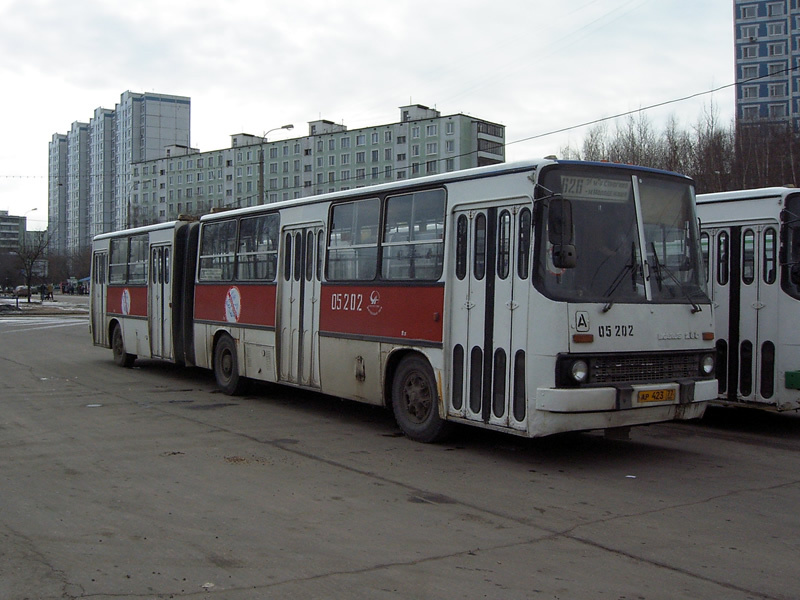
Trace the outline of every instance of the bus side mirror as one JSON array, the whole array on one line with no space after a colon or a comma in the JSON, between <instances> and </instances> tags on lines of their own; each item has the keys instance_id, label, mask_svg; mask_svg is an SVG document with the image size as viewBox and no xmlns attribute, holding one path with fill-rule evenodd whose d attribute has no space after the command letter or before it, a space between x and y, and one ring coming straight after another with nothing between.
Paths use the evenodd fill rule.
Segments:
<instances>
[{"instance_id":1,"label":"bus side mirror","mask_svg":"<svg viewBox=\"0 0 800 600\"><path fill-rule=\"evenodd\" d=\"M552 246L552 260L554 267L562 269L576 267L577 263L577 256L575 246L571 244L556 244Z\"/></svg>"},{"instance_id":2,"label":"bus side mirror","mask_svg":"<svg viewBox=\"0 0 800 600\"><path fill-rule=\"evenodd\" d=\"M571 202L560 196L555 196L548 202L548 235L549 241L552 246L552 259L554 267L562 269L575 267L577 263L577 255L572 236L573 224Z\"/></svg>"},{"instance_id":3,"label":"bus side mirror","mask_svg":"<svg viewBox=\"0 0 800 600\"><path fill-rule=\"evenodd\" d=\"M573 227L571 202L559 196L555 196L550 201L548 205L548 233L550 243L554 245L567 244L572 244L572 231Z\"/></svg>"}]
</instances>

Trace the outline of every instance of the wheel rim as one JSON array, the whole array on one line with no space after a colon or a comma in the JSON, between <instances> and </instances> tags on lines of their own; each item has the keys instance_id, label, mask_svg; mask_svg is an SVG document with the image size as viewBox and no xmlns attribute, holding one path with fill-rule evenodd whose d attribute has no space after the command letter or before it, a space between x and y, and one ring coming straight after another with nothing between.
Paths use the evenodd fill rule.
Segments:
<instances>
[{"instance_id":1,"label":"wheel rim","mask_svg":"<svg viewBox=\"0 0 800 600\"><path fill-rule=\"evenodd\" d=\"M121 334L119 333L119 329L115 329L113 337L113 352L115 356L119 357L123 355L124 351L124 347Z\"/></svg>"},{"instance_id":2,"label":"wheel rim","mask_svg":"<svg viewBox=\"0 0 800 600\"><path fill-rule=\"evenodd\" d=\"M220 371L223 378L226 382L230 380L232 376L233 370L233 360L232 353L226 348L222 350L220 357Z\"/></svg>"},{"instance_id":3,"label":"wheel rim","mask_svg":"<svg viewBox=\"0 0 800 600\"><path fill-rule=\"evenodd\" d=\"M422 374L415 372L410 374L405 380L403 389L404 393L404 401L406 412L410 420L417 424L423 423L428 417L432 408L431 391L426 379Z\"/></svg>"}]
</instances>

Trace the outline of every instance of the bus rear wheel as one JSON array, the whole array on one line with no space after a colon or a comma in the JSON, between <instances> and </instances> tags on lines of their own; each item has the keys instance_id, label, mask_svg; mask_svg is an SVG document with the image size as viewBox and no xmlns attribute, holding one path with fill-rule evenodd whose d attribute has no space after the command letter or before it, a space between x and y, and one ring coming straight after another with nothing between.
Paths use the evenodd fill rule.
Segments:
<instances>
[{"instance_id":1,"label":"bus rear wheel","mask_svg":"<svg viewBox=\"0 0 800 600\"><path fill-rule=\"evenodd\" d=\"M416 356L403 359L394 376L392 388L392 405L395 418L399 426L408 438L419 442L430 443L442 440L450 432L451 424L440 418L437 387L431 367L425 359Z\"/></svg>"},{"instance_id":2,"label":"bus rear wheel","mask_svg":"<svg viewBox=\"0 0 800 600\"><path fill-rule=\"evenodd\" d=\"M132 367L136 358L136 355L127 353L125 348L123 336L121 330L121 326L117 325L113 327L112 336L112 353L114 362L119 366L128 368Z\"/></svg>"},{"instance_id":3,"label":"bus rear wheel","mask_svg":"<svg viewBox=\"0 0 800 600\"><path fill-rule=\"evenodd\" d=\"M223 335L218 341L214 349L213 368L217 385L222 392L228 395L239 395L244 389L244 378L239 375L237 351L235 341L228 335Z\"/></svg>"}]
</instances>

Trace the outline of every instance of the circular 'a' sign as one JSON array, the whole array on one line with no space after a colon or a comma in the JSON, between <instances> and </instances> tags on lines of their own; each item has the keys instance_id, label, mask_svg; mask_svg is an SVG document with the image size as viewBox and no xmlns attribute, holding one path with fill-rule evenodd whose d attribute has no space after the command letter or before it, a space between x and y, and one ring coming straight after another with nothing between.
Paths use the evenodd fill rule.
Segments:
<instances>
[{"instance_id":1,"label":"circular 'a' sign","mask_svg":"<svg viewBox=\"0 0 800 600\"><path fill-rule=\"evenodd\" d=\"M227 322L234 323L239 321L241 314L241 297L239 289L236 287L232 287L226 292L225 305L225 315Z\"/></svg>"}]
</instances>

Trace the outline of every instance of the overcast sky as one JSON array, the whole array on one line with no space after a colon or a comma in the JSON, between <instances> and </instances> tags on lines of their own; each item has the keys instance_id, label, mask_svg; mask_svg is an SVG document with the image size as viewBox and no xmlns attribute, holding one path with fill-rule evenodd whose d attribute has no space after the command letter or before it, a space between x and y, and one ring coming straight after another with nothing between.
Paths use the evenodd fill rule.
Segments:
<instances>
[{"instance_id":1,"label":"overcast sky","mask_svg":"<svg viewBox=\"0 0 800 600\"><path fill-rule=\"evenodd\" d=\"M48 143L54 133L67 133L74 121L88 122L97 107L113 108L124 90L182 95L191 97L191 146L206 151L229 147L231 133L259 133L292 122L295 131L272 133L271 139L308 135L307 122L321 118L344 124L350 129L399 121L399 106L412 103L438 108L443 115L464 113L506 125L507 161L556 154L568 143L579 147L587 128L551 135L547 133L734 83L733 4L731 0L402 0L387 3L370 0L305 0L301 2L242 0L0 0L0 105L4 119L0 140L0 209L28 216L29 228L45 228L47 207ZM713 103L723 124L734 119L734 90L725 90L647 112L657 129L672 114L688 130Z\"/></svg>"}]
</instances>

